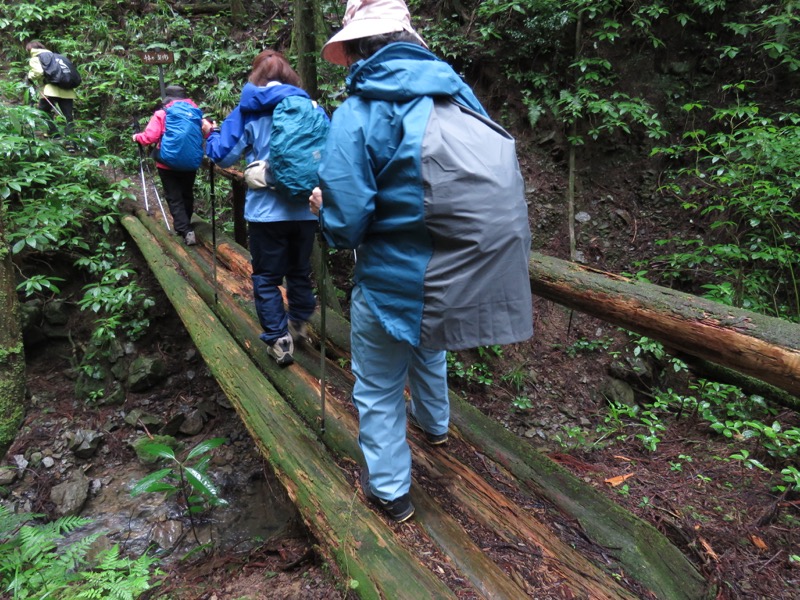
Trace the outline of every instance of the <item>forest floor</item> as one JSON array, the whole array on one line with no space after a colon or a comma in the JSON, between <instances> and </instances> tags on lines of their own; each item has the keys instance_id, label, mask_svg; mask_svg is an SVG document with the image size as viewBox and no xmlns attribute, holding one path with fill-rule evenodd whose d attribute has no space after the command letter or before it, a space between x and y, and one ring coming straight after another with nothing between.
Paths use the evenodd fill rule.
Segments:
<instances>
[{"instance_id":1,"label":"forest floor","mask_svg":"<svg viewBox=\"0 0 800 600\"><path fill-rule=\"evenodd\" d=\"M718 599L799 598L800 565L789 558L800 553L800 501L774 493L775 476L728 459L740 445L714 432L692 415L664 420L656 449L647 449L637 436L640 430L610 416L605 389L613 363L630 347L629 335L603 322L535 297L535 336L531 341L506 348L501 355L488 356L477 352L458 353L457 359L466 369L451 366L451 386L483 412L494 418L670 538L718 589ZM63 432L69 428L97 428L138 407L169 420L175 414L222 395L169 302L141 262L142 282L156 300L150 335L136 346L140 352L163 357L170 377L158 387L145 393L127 395L124 407L94 407L74 399L74 353L86 340L87 325L75 308L73 340L28 349L29 408L24 427L8 455L29 455L34 450L53 456L63 456ZM314 544L295 515L279 534L239 550L231 548L169 564L153 597L180 600L226 600L268 598L345 598L350 596L316 552ZM627 173L593 185L589 175L580 210L590 217L578 226L578 242L589 265L615 272L633 271L637 259L653 256L656 240L666 237L665 228L684 222L678 208L655 196L641 197L656 176L653 172ZM52 514L51 487L66 477L70 469L80 469L101 482L122 465L136 460L125 428L109 428L103 451L89 461L70 461L60 470L29 469L26 476L7 487L11 498L24 498L30 511ZM544 163L525 162L535 251L564 258L567 254L562 195L564 180ZM221 408L205 423L204 437L225 436L246 448L248 436L234 410ZM257 473L280 488L252 446L234 457L238 468ZM350 266L346 255L334 255L333 273L342 289L347 289ZM657 366L652 379L663 385L685 385ZM515 561L523 573L528 556L505 554L503 561ZM797 425L797 415L783 410L776 418ZM645 404L650 387L636 388L636 401ZM470 375L485 368L493 381L489 384ZM220 467L233 457L224 455L211 465ZM404 535L414 537L413 525L405 530Z\"/></svg>"}]
</instances>

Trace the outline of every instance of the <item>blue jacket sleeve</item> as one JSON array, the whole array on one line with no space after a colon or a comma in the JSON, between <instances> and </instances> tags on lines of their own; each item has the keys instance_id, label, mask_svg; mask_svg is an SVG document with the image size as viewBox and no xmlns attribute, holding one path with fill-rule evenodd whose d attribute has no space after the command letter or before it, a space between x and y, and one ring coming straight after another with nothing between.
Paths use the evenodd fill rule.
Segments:
<instances>
[{"instance_id":1,"label":"blue jacket sleeve","mask_svg":"<svg viewBox=\"0 0 800 600\"><path fill-rule=\"evenodd\" d=\"M212 132L206 140L206 153L210 160L222 167L229 167L239 161L249 145L248 136L245 127L245 123L238 105L223 122L219 132Z\"/></svg>"},{"instance_id":2,"label":"blue jacket sleeve","mask_svg":"<svg viewBox=\"0 0 800 600\"><path fill-rule=\"evenodd\" d=\"M320 213L320 224L328 243L337 248L357 248L363 240L372 220L375 209L377 187L372 168L364 124L357 114L345 104L334 113L324 155L319 169L320 185L323 196L323 203Z\"/></svg>"}]
</instances>

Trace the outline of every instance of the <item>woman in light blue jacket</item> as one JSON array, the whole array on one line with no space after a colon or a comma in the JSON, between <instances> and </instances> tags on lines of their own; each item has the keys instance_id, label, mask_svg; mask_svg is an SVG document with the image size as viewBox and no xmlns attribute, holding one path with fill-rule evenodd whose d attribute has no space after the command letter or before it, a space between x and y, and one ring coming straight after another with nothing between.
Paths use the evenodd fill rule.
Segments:
<instances>
[{"instance_id":1,"label":"woman in light blue jacket","mask_svg":"<svg viewBox=\"0 0 800 600\"><path fill-rule=\"evenodd\" d=\"M247 189L244 217L249 225L249 246L252 264L252 278L255 306L263 331L260 337L267 345L268 353L283 367L293 362L294 340L306 336L306 323L315 309L316 301L312 291L310 258L318 222L306 204L283 196L274 189L266 187L261 189ZM231 166L243 158L247 163L269 159L269 144L273 112L278 103L288 96L309 96L300 86L299 77L282 54L266 49L255 58L250 76L242 92L239 104L218 128L209 125L210 133L206 143L206 155L221 167ZM280 287L285 278L288 313L284 308Z\"/></svg>"},{"instance_id":2,"label":"woman in light blue jacket","mask_svg":"<svg viewBox=\"0 0 800 600\"><path fill-rule=\"evenodd\" d=\"M522 341L532 336L532 308L527 266L530 238L523 184L510 135L490 131L481 119L487 115L473 93L450 66L430 53L411 26L407 6L400 0L349 0L342 30L323 47L322 58L351 67L346 82L349 97L333 115L328 140L319 170L320 186L310 197L311 209L318 212L324 236L335 247L358 249L351 309L352 370L356 378L352 398L359 412L359 441L366 464L360 481L366 496L395 521L403 522L415 513L410 499L411 455L406 439L406 420L421 430L428 444L445 444L450 420L445 350ZM437 115L464 109L479 114L459 123L475 123L480 139L465 139L477 148L463 156L448 156L442 140L452 133L457 138L462 132L448 130L448 119ZM405 409L404 391L407 381L411 394L409 413ZM496 162L503 170L486 169L488 162Z\"/></svg>"}]
</instances>

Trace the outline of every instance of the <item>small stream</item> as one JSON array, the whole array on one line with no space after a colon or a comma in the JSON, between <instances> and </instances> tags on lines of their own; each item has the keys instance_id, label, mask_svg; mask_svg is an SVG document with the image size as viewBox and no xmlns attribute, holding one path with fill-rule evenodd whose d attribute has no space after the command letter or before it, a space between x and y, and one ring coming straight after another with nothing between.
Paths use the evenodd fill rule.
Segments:
<instances>
[{"instance_id":1,"label":"small stream","mask_svg":"<svg viewBox=\"0 0 800 600\"><path fill-rule=\"evenodd\" d=\"M104 534L97 543L97 550L118 544L124 553L137 556L149 550L161 559L163 567L179 560L202 545L208 544L217 552L246 552L273 538L292 533L298 522L296 509L272 473L260 468L260 460L242 459L230 460L235 449L229 449L229 456L212 464L209 473L221 490L221 495L229 504L195 516L194 531L188 517L184 515L175 497L167 497L162 493L148 493L133 497L129 492L136 482L151 471L137 463L122 465L100 477L87 473L92 481L92 492L81 513L82 517L90 518L93 523L72 533L66 541L74 541L96 531Z\"/></svg>"}]
</instances>

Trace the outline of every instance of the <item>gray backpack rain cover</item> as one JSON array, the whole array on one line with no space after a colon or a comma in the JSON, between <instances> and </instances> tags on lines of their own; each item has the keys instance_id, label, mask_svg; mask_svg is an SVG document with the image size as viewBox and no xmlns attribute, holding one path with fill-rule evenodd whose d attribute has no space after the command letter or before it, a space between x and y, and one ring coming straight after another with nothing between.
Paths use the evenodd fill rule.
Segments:
<instances>
[{"instance_id":1,"label":"gray backpack rain cover","mask_svg":"<svg viewBox=\"0 0 800 600\"><path fill-rule=\"evenodd\" d=\"M448 100L435 100L422 144L422 173L424 189L425 222L433 240L433 253L425 274L424 302L420 345L427 348L454 350L524 341L533 336L533 313L528 270L531 237L523 184L513 137L491 120Z\"/></svg>"}]
</instances>

